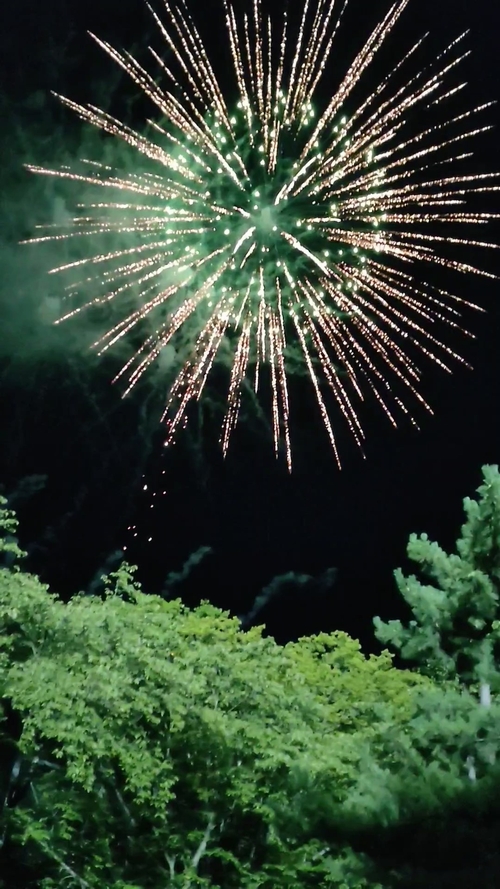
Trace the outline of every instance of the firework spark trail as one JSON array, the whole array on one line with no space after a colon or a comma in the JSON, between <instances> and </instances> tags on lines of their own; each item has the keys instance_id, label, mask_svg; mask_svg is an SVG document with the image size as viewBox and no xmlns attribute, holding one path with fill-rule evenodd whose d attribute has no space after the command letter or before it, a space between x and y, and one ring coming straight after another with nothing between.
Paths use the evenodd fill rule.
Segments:
<instances>
[{"instance_id":1,"label":"firework spark trail","mask_svg":"<svg viewBox=\"0 0 500 889\"><path fill-rule=\"evenodd\" d=\"M126 395L170 343L180 347L182 365L171 387L163 416L169 444L186 421L190 401L201 398L210 372L230 344L233 357L221 442L225 454L238 421L245 380L258 392L264 364L269 366L272 426L276 456L284 445L286 462L291 469L289 357L294 346L300 350L332 448L339 463L338 447L326 400L328 390L360 449L364 436L355 403L367 388L395 426L395 407L417 424L392 382L430 411L418 388L420 371L407 345L449 372L448 359L466 362L432 332L436 322L467 334L460 324L460 308L481 308L415 276L429 265L468 274L494 275L442 253L443 246L490 247L484 240L440 233L443 225L485 225L499 214L465 208L468 197L500 191L496 173L442 175L440 168L472 157L463 144L491 128L470 122L494 103L485 102L408 133L408 116L450 103L466 83L449 84L447 78L469 54L460 48L465 34L458 35L439 55L403 77L408 62L418 57L427 35L417 40L349 115L345 109L410 0L396 0L376 26L319 114L320 88L348 1L306 0L295 37L285 12L281 27L263 14L262 0L249 0L249 11L240 22L228 0L221 3L239 98L235 104L227 99L185 0L174 7L165 0L162 15L146 3L170 54L170 65L153 49L149 50L169 86L163 89L135 58L90 35L149 98L163 117L148 122L154 136L145 136L94 105L84 106L59 96L81 119L118 138L145 158L143 172L125 173L91 160L84 160L87 172L27 165L31 171L111 190L122 196L82 205L68 232L51 225L30 242L111 236L130 237L131 247L104 251L59 266L51 272L90 271L90 277L71 285L71 296L86 285L96 287L93 299L66 312L63 321L91 306L114 305L134 293L137 301L95 344L101 354L136 330L143 340L115 377L128 376Z\"/></svg>"}]
</instances>

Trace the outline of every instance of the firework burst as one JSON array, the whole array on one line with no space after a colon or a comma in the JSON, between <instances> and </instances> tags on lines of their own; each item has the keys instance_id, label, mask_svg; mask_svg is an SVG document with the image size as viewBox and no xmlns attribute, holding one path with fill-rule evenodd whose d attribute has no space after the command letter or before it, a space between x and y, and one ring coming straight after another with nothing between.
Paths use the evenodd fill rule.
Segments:
<instances>
[{"instance_id":1,"label":"firework burst","mask_svg":"<svg viewBox=\"0 0 500 889\"><path fill-rule=\"evenodd\" d=\"M468 53L461 50L462 34L429 64L427 58L405 75L410 59L418 59L424 38L409 48L397 66L348 111L369 67L410 0L397 0L360 50L331 99L321 103L322 81L347 1L338 13L334 0L306 0L298 31L291 32L286 13L279 26L264 14L259 0L239 22L230 3L222 2L238 97L232 102L222 88L199 32L184 1L174 10L166 0L162 17L148 7L167 46L171 68L157 52L150 50L162 74L162 88L135 58L93 38L148 96L160 113L146 137L98 108L58 97L86 121L126 142L157 169L126 174L89 160L85 173L29 165L30 170L106 188L119 198L86 206L67 232L52 232L30 240L122 234L131 238L130 247L99 252L52 271L84 270L96 293L88 303L73 305L63 318L70 318L88 306L123 305L123 317L95 344L102 353L122 339L142 335L139 345L115 378L127 377L126 394L184 331L189 331L189 346L170 389L164 414L169 444L186 419L190 401L202 398L207 379L222 352L232 356L221 442L225 454L240 411L243 385L250 381L257 392L265 365L270 382L275 454L283 449L290 469L289 350L297 348L309 376L330 442L339 460L334 427L327 405L330 394L360 447L364 438L356 404L370 390L395 426L398 409L410 417L406 394L429 408L419 391L418 351L448 371L450 359L463 360L432 332L437 323L460 328L460 309L471 304L427 281L426 269L433 265L465 273L488 274L464 262L447 258L445 246L492 246L460 235L458 227L486 224L495 214L468 209L470 195L499 190L492 180L500 174L463 175L453 165L472 154L463 147L467 140L489 128L472 122L491 102L433 123L432 112L465 85L448 83L448 76ZM432 115L416 133L407 128L420 108ZM445 237L444 223L457 228L457 237ZM133 311L126 296L140 294Z\"/></svg>"}]
</instances>

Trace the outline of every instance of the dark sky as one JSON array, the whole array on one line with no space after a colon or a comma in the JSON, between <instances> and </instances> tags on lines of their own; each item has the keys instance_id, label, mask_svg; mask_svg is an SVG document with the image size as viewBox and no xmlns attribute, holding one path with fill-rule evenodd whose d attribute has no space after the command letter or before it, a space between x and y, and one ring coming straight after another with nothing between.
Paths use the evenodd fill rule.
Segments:
<instances>
[{"instance_id":1,"label":"dark sky","mask_svg":"<svg viewBox=\"0 0 500 889\"><path fill-rule=\"evenodd\" d=\"M420 433L403 423L396 432L369 402L361 415L367 437L365 461L347 435L340 434L343 471L338 469L312 405L312 392L300 382L293 390L298 408L293 427L295 463L292 475L274 459L271 442L259 425L241 431L225 463L220 457L214 423L205 413L171 451L164 453L155 420L158 405L145 388L124 402L110 382L112 365L34 356L26 360L24 336L18 332L1 352L1 397L0 482L9 493L29 474L47 475L46 487L19 507L25 543L30 545L30 566L65 595L87 586L110 552L126 544L132 560L137 562L146 589L159 590L168 572L179 570L190 553L205 545L213 548L179 592L192 604L203 597L241 614L274 576L291 572L321 576L329 566L337 568L337 582L328 590L318 582L282 597L263 617L280 640L318 630L345 629L372 647L371 616L396 617L403 613L391 571L404 563L408 534L424 531L450 549L462 524L462 500L479 486L481 465L500 462L500 307L497 282L455 276L449 282L459 295L479 303L488 313L466 317L477 339L463 342L462 351L474 370L457 369L452 377L425 363L422 388L436 415L419 414ZM32 99L53 90L89 102L114 73L112 63L85 34L90 29L120 48L137 47L152 28L141 0L18 0L1 6L0 91L5 111L3 149L7 152L11 179L2 181L5 194L23 195L23 160L37 161L36 146L44 156L51 137L41 138L48 113ZM467 105L499 97L498 37L500 14L492 0L413 0L389 43L383 63L394 62L418 35L431 29L430 53L470 26L467 44L473 54L463 65L462 79L468 79ZM388 3L351 0L351 17L336 65L345 66ZM195 19L201 18L209 46L218 53L222 39L218 0L189 0ZM498 168L500 139L498 128L476 140L477 165L484 171ZM51 139L71 140L76 128L69 111L50 111L58 123ZM127 80L113 80L115 111L136 89ZM15 287L0 292L0 325L7 309L22 298ZM25 133L23 156L13 157L8 127ZM488 270L500 274L500 259L492 252L480 258ZM25 237L37 212L26 199ZM488 111L488 122L497 122L498 109ZM138 528L135 540L126 530L130 524ZM15 253L21 272L24 254ZM498 231L488 235L498 241Z\"/></svg>"}]
</instances>

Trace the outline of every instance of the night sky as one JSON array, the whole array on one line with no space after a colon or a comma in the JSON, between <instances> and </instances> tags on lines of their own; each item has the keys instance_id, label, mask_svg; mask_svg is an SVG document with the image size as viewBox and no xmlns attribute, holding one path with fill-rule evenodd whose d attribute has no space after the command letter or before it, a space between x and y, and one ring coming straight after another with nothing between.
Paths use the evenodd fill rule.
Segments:
<instances>
[{"instance_id":1,"label":"night sky","mask_svg":"<svg viewBox=\"0 0 500 889\"><path fill-rule=\"evenodd\" d=\"M51 289L33 256L41 247L16 245L43 219L44 201L51 199L22 167L25 162L49 162L63 144L77 148L81 124L49 94L52 89L78 101L94 101L106 94L112 113L129 115L136 126L151 110L132 83L115 72L112 61L89 39L88 29L118 47L140 49L154 30L141 0L18 0L1 6L0 51L2 190L0 258L4 267L0 289L0 483L20 513L22 542L29 550L27 566L64 596L88 587L111 554L124 545L147 591L161 591L168 573L180 571L187 558L204 546L212 548L177 591L192 606L204 597L238 615L247 612L256 596L274 577L292 572L317 581L291 583L258 617L281 642L311 632L342 629L361 639L366 650L373 649L372 616L399 617L405 613L391 573L397 566L409 567L404 554L410 532L423 532L452 549L463 520L462 501L479 487L483 463L500 463L500 305L497 281L453 275L446 277L451 290L488 310L485 314L467 313L464 320L476 339L451 339L474 369L457 366L451 376L425 361L421 389L436 414L416 410L420 432L403 421L396 431L369 398L359 413L366 433L365 460L343 427L338 429L342 471L338 469L306 378L292 384L293 473L274 457L271 437L265 419L248 417L236 435L229 456L223 461L218 445L219 401L193 412L191 426L167 452L158 422L165 393L145 382L126 400L110 381L119 366L112 356L101 362L75 343L66 327L67 349L42 325L39 307ZM469 81L463 107L498 98L500 85L498 47L500 11L492 0L412 0L373 71L384 71L423 32L431 30L429 53L444 47L453 37L470 27L466 48L473 50L454 82ZM388 4L382 0L352 0L349 23L334 62L332 78L343 70ZM225 52L219 0L188 1L213 54ZM477 165L483 171L500 170L500 137L498 128L473 140ZM492 250L471 257L489 271L500 274L500 257ZM23 499L20 481L34 475L47 477L37 493ZM338 569L334 584L320 581L328 568ZM499 232L492 226L480 236L500 243ZM498 122L497 106L483 116L484 122Z\"/></svg>"}]
</instances>

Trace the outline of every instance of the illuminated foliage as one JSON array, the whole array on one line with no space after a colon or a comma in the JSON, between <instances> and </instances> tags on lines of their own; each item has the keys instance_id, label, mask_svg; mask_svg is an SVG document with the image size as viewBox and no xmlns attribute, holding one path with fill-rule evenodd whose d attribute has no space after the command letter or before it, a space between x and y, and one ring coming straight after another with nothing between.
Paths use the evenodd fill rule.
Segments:
<instances>
[{"instance_id":1,"label":"illuminated foliage","mask_svg":"<svg viewBox=\"0 0 500 889\"><path fill-rule=\"evenodd\" d=\"M387 652L366 659L357 642L341 632L304 638L282 648L255 628L243 634L238 621L205 602L194 609L141 592L133 567L124 563L107 577L100 597L80 594L65 604L32 574L0 567L0 788L5 806L0 815L0 880L3 889L55 889L63 883L70 889L186 889L197 886L230 889L392 889L442 886L446 868L450 885L468 889L479 874L482 886L498 886L499 856L488 844L498 822L497 765L500 707L494 698L485 708L467 690L394 668ZM7 538L17 527L15 516L0 503L0 527ZM19 730L13 735L2 713L16 714ZM474 782L470 782L470 756L474 757Z\"/></svg>"},{"instance_id":2,"label":"illuminated foliage","mask_svg":"<svg viewBox=\"0 0 500 889\"><path fill-rule=\"evenodd\" d=\"M500 475L497 466L484 466L483 483L478 489L479 499L464 499L464 509L467 517L455 553L448 554L425 534L411 535L407 554L418 566L425 583L415 575L406 577L400 569L394 573L398 587L412 612L412 619L406 627L401 621L382 622L379 618L375 619L376 634L380 641L395 648L404 658L418 663L422 670L437 677L457 678L468 687L490 686L497 694L500 688Z\"/></svg>"}]
</instances>

